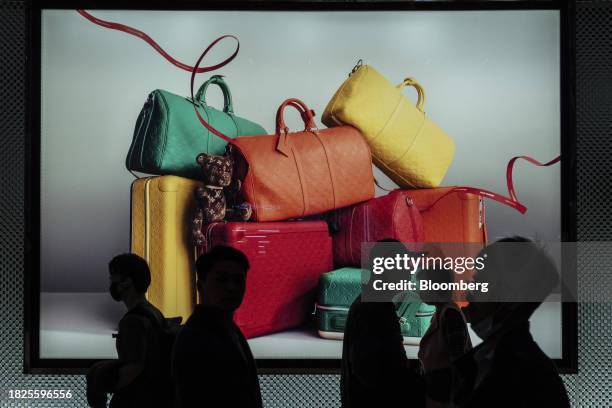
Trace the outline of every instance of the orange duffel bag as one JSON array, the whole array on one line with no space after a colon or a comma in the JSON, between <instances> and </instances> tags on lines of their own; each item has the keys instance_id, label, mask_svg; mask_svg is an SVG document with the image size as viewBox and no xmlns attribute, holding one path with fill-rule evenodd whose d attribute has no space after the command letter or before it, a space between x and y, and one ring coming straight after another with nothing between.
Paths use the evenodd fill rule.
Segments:
<instances>
[{"instance_id":1,"label":"orange duffel bag","mask_svg":"<svg viewBox=\"0 0 612 408\"><path fill-rule=\"evenodd\" d=\"M351 126L341 126L320 130L315 127L314 112L299 99L287 99L278 108L276 120L276 135L247 136L234 139L229 147L236 164L235 176L242 181L242 199L253 206L252 221L277 221L303 217L347 206L373 198L375 192L370 149L358 130ZM288 105L298 110L305 124L305 130L290 133L283 119L283 111Z\"/></svg>"}]
</instances>

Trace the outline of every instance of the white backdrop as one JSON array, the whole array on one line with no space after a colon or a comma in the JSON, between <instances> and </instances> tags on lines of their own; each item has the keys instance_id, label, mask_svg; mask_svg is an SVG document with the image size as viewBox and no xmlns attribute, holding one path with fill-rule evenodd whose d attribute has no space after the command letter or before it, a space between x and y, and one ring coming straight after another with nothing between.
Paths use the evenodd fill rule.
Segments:
<instances>
[{"instance_id":1,"label":"white backdrop","mask_svg":"<svg viewBox=\"0 0 612 408\"><path fill-rule=\"evenodd\" d=\"M223 73L232 91L236 113L263 125L271 133L274 128L274 115L279 104L288 97L299 97L315 110L319 118L327 102L360 57L395 83L411 75L424 86L427 96L426 112L456 141L457 152L443 185L467 184L505 193L505 164L512 155L528 154L540 160L549 160L560 152L559 18L557 11L447 12L187 12L96 11L97 17L130 25L147 33L176 58L191 66L204 48L216 37L230 32L241 40L240 54L230 65L214 73ZM94 25L72 10L43 11L42 30L41 274L43 291L104 291L107 287L107 261L117 253L129 251L130 175L123 166L137 117L149 92L158 88L188 96L190 74L171 65L139 38ZM547 240L560 239L560 166L542 169L519 163L514 176L518 194L530 210L524 215L493 202L487 204L487 220L491 239L515 233ZM203 62L206 66L227 57L235 45L227 40ZM221 107L220 90L210 89L209 101ZM287 111L288 124L294 129L300 127L295 113ZM210 76L202 74L198 84ZM414 91L405 91L414 100ZM392 185L378 173L376 177Z\"/></svg>"}]
</instances>

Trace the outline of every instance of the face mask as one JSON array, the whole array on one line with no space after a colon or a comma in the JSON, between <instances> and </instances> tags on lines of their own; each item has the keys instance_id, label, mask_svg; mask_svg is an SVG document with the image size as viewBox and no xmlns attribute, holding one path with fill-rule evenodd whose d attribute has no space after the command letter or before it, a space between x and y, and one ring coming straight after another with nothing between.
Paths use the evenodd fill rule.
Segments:
<instances>
[{"instance_id":1,"label":"face mask","mask_svg":"<svg viewBox=\"0 0 612 408\"><path fill-rule=\"evenodd\" d=\"M479 323L471 325L473 331L483 340L484 340L499 330L505 327L511 326L517 312L521 308L521 303L507 303L490 316L484 319ZM504 311L506 316L500 321L494 323L496 315L499 315L500 311Z\"/></svg>"},{"instance_id":2,"label":"face mask","mask_svg":"<svg viewBox=\"0 0 612 408\"><path fill-rule=\"evenodd\" d=\"M116 283L111 283L109 290L111 296L114 300L118 302L122 300L121 297L121 293L120 295L118 284Z\"/></svg>"}]
</instances>

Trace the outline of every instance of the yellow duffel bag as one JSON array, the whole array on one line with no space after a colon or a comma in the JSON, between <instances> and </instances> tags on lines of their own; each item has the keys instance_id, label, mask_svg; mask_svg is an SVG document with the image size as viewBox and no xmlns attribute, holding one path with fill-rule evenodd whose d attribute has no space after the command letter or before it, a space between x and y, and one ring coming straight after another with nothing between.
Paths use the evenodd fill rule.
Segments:
<instances>
[{"instance_id":1,"label":"yellow duffel bag","mask_svg":"<svg viewBox=\"0 0 612 408\"><path fill-rule=\"evenodd\" d=\"M430 188L439 186L454 156L455 146L451 138L439 127L428 119L424 111L425 95L423 88L412 78L405 79L401 84L394 86L371 66L358 63L328 104L322 116L322 122L329 127L344 125L352 125L361 131L371 149L374 164L402 188ZM402 90L406 86L412 86L418 91L418 100L416 106L403 95Z\"/></svg>"}]
</instances>

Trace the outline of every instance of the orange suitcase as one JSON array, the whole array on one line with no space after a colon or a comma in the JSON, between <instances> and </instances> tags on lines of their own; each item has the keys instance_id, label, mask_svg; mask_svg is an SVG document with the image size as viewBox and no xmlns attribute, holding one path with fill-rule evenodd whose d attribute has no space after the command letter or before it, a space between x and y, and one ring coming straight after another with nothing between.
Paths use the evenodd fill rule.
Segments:
<instances>
[{"instance_id":1,"label":"orange suitcase","mask_svg":"<svg viewBox=\"0 0 612 408\"><path fill-rule=\"evenodd\" d=\"M449 192L455 187L443 187L439 188L412 190L412 199L421 213L425 242L430 243L473 243L477 245L462 246L450 245L443 248L446 256L477 256L480 249L487 244L487 233L485 221L484 201L482 197L475 194L459 191ZM455 281L466 280L471 280L474 271L468 270L461 274L455 274ZM464 292L457 291L454 296L459 306L463 307L467 305Z\"/></svg>"},{"instance_id":2,"label":"orange suitcase","mask_svg":"<svg viewBox=\"0 0 612 408\"><path fill-rule=\"evenodd\" d=\"M423 221L425 242L440 243L461 243L465 242L486 243L487 239L483 197L474 194L458 191L453 192L445 196L453 187L411 190L411 196L413 201L420 210Z\"/></svg>"}]
</instances>

